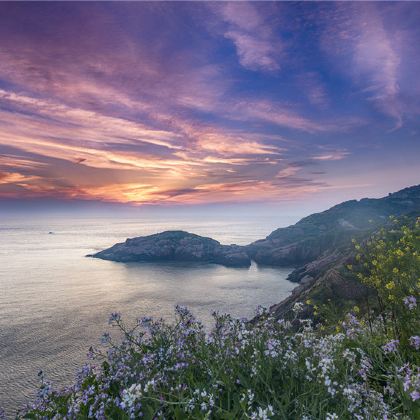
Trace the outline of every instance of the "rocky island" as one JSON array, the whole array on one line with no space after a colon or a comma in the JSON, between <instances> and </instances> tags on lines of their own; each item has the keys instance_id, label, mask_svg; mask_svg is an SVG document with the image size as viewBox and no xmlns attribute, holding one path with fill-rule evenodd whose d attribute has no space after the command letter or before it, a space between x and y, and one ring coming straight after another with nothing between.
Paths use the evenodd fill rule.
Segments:
<instances>
[{"instance_id":1,"label":"rocky island","mask_svg":"<svg viewBox=\"0 0 420 420\"><path fill-rule=\"evenodd\" d=\"M230 267L249 267L251 264L251 260L247 253L245 248L237 245L222 245L216 240L183 231L167 231L161 233L129 239L122 243L119 243L107 249L89 256L98 258L120 262L147 262L172 261L214 263Z\"/></svg>"}]
</instances>

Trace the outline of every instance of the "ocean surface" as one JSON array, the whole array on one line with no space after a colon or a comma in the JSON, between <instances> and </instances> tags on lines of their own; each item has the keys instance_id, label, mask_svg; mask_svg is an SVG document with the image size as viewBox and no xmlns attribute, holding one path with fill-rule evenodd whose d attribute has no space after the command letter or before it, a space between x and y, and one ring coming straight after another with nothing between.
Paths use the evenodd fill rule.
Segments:
<instances>
[{"instance_id":1,"label":"ocean surface","mask_svg":"<svg viewBox=\"0 0 420 420\"><path fill-rule=\"evenodd\" d=\"M208 218L204 221L179 218L163 222L154 217L136 218L46 218L42 219L0 218L0 404L10 416L28 400L33 398L37 387L37 372L42 369L49 380L60 386L70 383L76 372L86 360L86 354L90 345L98 345L102 332L111 330L107 323L110 312L119 311L128 322L147 315L172 320L174 305L179 304L188 306L196 316L210 326L212 311L228 312L238 317L252 317L257 305L269 306L280 301L290 294L295 285L285 279L291 269L262 268L252 264L251 269L227 268L222 266L172 263L158 264L124 264L88 258L84 256L131 237L155 233L171 229L181 229L214 238L225 244L245 244L264 237L281 224L276 218L255 217L251 220L240 220L239 214L237 219L221 220Z\"/></svg>"}]
</instances>

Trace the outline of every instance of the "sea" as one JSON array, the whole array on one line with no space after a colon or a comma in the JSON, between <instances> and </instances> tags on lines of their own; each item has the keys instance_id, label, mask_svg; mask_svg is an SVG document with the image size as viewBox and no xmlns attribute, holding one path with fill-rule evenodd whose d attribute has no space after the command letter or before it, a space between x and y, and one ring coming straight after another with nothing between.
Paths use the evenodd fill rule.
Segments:
<instances>
[{"instance_id":1,"label":"sea","mask_svg":"<svg viewBox=\"0 0 420 420\"><path fill-rule=\"evenodd\" d=\"M171 219L150 216L144 217L70 217L56 216L31 218L9 216L0 218L0 405L11 418L27 402L34 399L39 384L37 374L41 369L48 380L58 387L69 385L77 372L87 360L86 355L90 346L100 346L100 338L105 331L113 332L107 321L111 312L120 312L128 324L143 316L163 318L171 322L174 318L174 307L178 304L186 306L210 329L213 312L229 313L236 317L252 318L258 305L268 307L287 297L296 285L286 279L292 268L259 267L255 263L249 268L229 268L212 264L174 263L119 263L90 258L85 256L131 237L151 234L167 230L184 230L216 239L224 244L246 244L265 237L274 229L288 222L277 217L255 216L251 219L239 216L227 220L216 215L204 218L178 217Z\"/></svg>"}]
</instances>

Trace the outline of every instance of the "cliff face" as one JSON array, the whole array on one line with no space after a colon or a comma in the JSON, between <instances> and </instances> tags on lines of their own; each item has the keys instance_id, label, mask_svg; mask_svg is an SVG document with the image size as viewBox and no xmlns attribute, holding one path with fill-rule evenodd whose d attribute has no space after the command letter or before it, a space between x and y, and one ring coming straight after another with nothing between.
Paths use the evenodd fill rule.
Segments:
<instances>
[{"instance_id":1,"label":"cliff face","mask_svg":"<svg viewBox=\"0 0 420 420\"><path fill-rule=\"evenodd\" d=\"M167 231L162 233L130 239L95 254L91 257L120 262L146 262L169 261L185 261L209 263L215 263L232 267L249 267L251 263L250 258L242 247L235 245L222 245L214 239L208 238L182 231Z\"/></svg>"},{"instance_id":2,"label":"cliff face","mask_svg":"<svg viewBox=\"0 0 420 420\"><path fill-rule=\"evenodd\" d=\"M247 246L247 253L259 264L263 264L283 266L299 266L315 260L327 252L343 250L348 246L352 238L362 238L386 223L390 215L397 216L408 215L412 213L420 214L420 185L404 189L381 199L371 199L353 200L342 203L323 212L308 216L292 226L277 229L264 239L255 242Z\"/></svg>"}]
</instances>

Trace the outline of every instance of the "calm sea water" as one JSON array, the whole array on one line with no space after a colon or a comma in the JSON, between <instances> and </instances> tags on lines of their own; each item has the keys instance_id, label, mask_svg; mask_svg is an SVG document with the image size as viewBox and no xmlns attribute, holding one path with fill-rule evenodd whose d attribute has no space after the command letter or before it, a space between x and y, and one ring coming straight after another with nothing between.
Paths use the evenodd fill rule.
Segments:
<instances>
[{"instance_id":1,"label":"calm sea water","mask_svg":"<svg viewBox=\"0 0 420 420\"><path fill-rule=\"evenodd\" d=\"M265 236L279 225L278 220L263 218L250 221L234 221L208 220L204 222L181 220L162 222L150 217L146 219L117 219L107 218L83 219L51 218L42 220L4 219L0 220L0 403L10 415L26 401L32 398L37 386L37 372L42 369L53 383L60 385L68 384L85 361L88 346L99 344L99 337L109 328L107 324L108 314L119 310L128 321L147 315L172 319L175 304L186 305L209 326L212 311L228 312L239 317L251 317L257 305L270 306L288 296L295 285L286 280L289 269L260 268L254 265L249 269L226 268L218 265L170 264L125 264L86 258L86 254L105 248L128 237L150 234L169 229L182 229L214 238L225 244L245 244Z\"/></svg>"}]
</instances>

